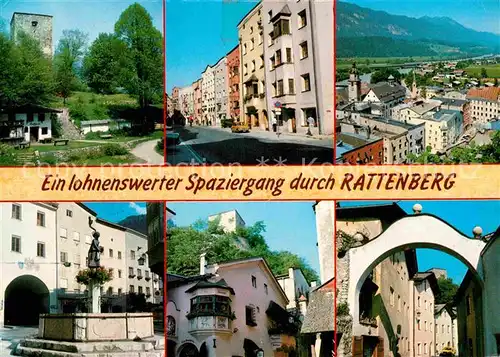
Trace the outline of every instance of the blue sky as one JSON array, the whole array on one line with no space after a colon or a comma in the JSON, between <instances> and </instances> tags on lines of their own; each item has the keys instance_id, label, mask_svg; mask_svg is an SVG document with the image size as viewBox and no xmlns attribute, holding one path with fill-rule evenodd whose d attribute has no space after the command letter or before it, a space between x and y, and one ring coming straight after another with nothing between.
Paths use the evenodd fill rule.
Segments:
<instances>
[{"instance_id":1,"label":"blue sky","mask_svg":"<svg viewBox=\"0 0 500 357\"><path fill-rule=\"evenodd\" d=\"M146 204L143 202L132 202L128 203L120 202L92 202L90 203L83 203L86 205L97 213L99 218L107 220L111 222L116 223L120 221L129 216L133 215L146 214Z\"/></svg>"},{"instance_id":2,"label":"blue sky","mask_svg":"<svg viewBox=\"0 0 500 357\"><path fill-rule=\"evenodd\" d=\"M114 25L123 11L130 5L136 2L145 7L152 17L154 25L161 31L163 27L162 6L162 0L84 0L46 0L42 1L28 0L0 0L0 19L9 24L14 12L38 13L53 16L53 45L56 46L63 30L70 29L79 29L89 35L89 44L102 32L110 33L114 31Z\"/></svg>"},{"instance_id":3,"label":"blue sky","mask_svg":"<svg viewBox=\"0 0 500 357\"><path fill-rule=\"evenodd\" d=\"M238 34L237 25L241 20L256 3L252 1L194 1L172 0L167 3L166 25L167 53L167 90L169 94L174 86L182 87L190 84L199 78L207 65L216 63L221 57L225 55L238 44Z\"/></svg>"},{"instance_id":4,"label":"blue sky","mask_svg":"<svg viewBox=\"0 0 500 357\"><path fill-rule=\"evenodd\" d=\"M288 250L302 257L319 273L319 268L315 215L312 207L314 202L194 202L192 203L169 203L168 207L176 213L175 224L179 226L188 226L200 219L206 220L208 216L222 212L236 209L249 226L262 220L266 225L264 236L271 249L276 250ZM500 211L500 201L471 201L418 201L422 204L424 213L430 213L440 217L468 236L472 236L472 229L476 226L482 226L484 234L495 231L500 223L498 215ZM445 268L449 275L458 285L461 281L466 272L466 267L457 259L445 253L439 251L427 249L417 249L417 255L419 270L424 271L433 267ZM117 222L130 215L145 214L146 204L139 202L121 203L86 203L89 207L97 212L99 217L113 222ZM387 203L391 201L342 201L340 205L345 206ZM407 213L412 213L412 208L416 201L399 201L398 203Z\"/></svg>"},{"instance_id":5,"label":"blue sky","mask_svg":"<svg viewBox=\"0 0 500 357\"><path fill-rule=\"evenodd\" d=\"M435 17L447 16L467 27L480 31L485 31L500 34L500 24L499 20L500 8L500 1L496 0L408 0L404 1L400 0L347 0L346 2L353 3L358 5L376 10L385 11L392 14L414 17L430 16Z\"/></svg>"},{"instance_id":6,"label":"blue sky","mask_svg":"<svg viewBox=\"0 0 500 357\"><path fill-rule=\"evenodd\" d=\"M422 212L436 215L455 227L465 235L471 237L474 226L480 226L485 234L494 232L500 224L500 219L498 213L500 210L500 201L418 201L424 208ZM445 268L448 272L448 277L452 278L456 284L460 284L467 270L466 266L454 257L440 251L429 249L417 249L417 258L419 270L424 271L434 267ZM381 203L389 203L392 201L360 201L352 202L340 201L341 206L350 206L365 205ZM397 202L407 213L412 213L412 207L417 201L399 201Z\"/></svg>"}]
</instances>

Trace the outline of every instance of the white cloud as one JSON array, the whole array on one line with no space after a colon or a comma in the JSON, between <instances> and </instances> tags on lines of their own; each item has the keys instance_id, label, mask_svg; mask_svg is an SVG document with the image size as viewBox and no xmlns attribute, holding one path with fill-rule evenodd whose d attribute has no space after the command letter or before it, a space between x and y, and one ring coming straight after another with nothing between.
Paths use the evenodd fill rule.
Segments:
<instances>
[{"instance_id":1,"label":"white cloud","mask_svg":"<svg viewBox=\"0 0 500 357\"><path fill-rule=\"evenodd\" d=\"M129 207L134 210L135 210L138 215L142 215L146 214L146 210L147 211L145 206L141 206L134 202L130 202L132 203L129 203Z\"/></svg>"}]
</instances>

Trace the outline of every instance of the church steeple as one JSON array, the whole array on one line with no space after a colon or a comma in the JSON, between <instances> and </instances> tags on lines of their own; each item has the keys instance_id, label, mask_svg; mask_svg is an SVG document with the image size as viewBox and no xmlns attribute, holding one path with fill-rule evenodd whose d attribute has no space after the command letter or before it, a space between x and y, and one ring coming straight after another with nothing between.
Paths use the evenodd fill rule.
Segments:
<instances>
[{"instance_id":1,"label":"church steeple","mask_svg":"<svg viewBox=\"0 0 500 357\"><path fill-rule=\"evenodd\" d=\"M415 71L413 71L413 75L412 90L412 99L417 99L418 95L418 89L416 81Z\"/></svg>"},{"instance_id":2,"label":"church steeple","mask_svg":"<svg viewBox=\"0 0 500 357\"><path fill-rule=\"evenodd\" d=\"M349 73L348 88L348 96L349 102L355 102L360 101L361 97L361 81L359 75L358 69L356 67L355 61Z\"/></svg>"}]
</instances>

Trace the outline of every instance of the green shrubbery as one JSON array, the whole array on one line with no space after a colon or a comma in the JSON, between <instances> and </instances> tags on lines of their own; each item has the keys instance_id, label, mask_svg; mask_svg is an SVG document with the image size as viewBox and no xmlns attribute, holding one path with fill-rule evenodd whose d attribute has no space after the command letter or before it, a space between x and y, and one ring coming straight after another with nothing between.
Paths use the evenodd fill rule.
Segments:
<instances>
[{"instance_id":1,"label":"green shrubbery","mask_svg":"<svg viewBox=\"0 0 500 357\"><path fill-rule=\"evenodd\" d=\"M105 156L118 156L125 155L129 154L129 152L125 147L118 144L105 144L101 149L101 153Z\"/></svg>"},{"instance_id":2,"label":"green shrubbery","mask_svg":"<svg viewBox=\"0 0 500 357\"><path fill-rule=\"evenodd\" d=\"M13 148L9 146L4 144L0 144L0 166L11 166L16 165L17 162L15 154Z\"/></svg>"}]
</instances>

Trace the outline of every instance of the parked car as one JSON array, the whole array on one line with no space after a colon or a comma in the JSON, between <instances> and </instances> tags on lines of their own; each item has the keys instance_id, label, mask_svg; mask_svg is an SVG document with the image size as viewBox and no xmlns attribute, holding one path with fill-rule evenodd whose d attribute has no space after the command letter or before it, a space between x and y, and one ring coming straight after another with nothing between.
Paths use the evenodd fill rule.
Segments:
<instances>
[{"instance_id":1,"label":"parked car","mask_svg":"<svg viewBox=\"0 0 500 357\"><path fill-rule=\"evenodd\" d=\"M166 126L166 143L167 147L175 145L178 145L180 142L180 135L177 133L173 131L173 127Z\"/></svg>"},{"instance_id":2,"label":"parked car","mask_svg":"<svg viewBox=\"0 0 500 357\"><path fill-rule=\"evenodd\" d=\"M248 125L237 123L236 123L232 125L231 130L234 133L248 133L250 130Z\"/></svg>"},{"instance_id":3,"label":"parked car","mask_svg":"<svg viewBox=\"0 0 500 357\"><path fill-rule=\"evenodd\" d=\"M444 356L448 357L449 356L455 356L456 354L456 352L454 348L452 347L444 347L439 356Z\"/></svg>"}]
</instances>

